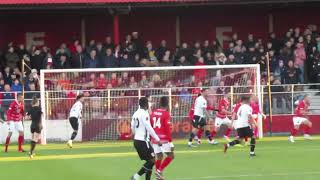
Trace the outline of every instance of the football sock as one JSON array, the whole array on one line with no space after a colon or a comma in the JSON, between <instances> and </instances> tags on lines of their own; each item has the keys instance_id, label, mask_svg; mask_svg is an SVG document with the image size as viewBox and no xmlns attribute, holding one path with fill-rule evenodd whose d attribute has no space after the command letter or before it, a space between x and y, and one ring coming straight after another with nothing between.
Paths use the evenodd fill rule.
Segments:
<instances>
[{"instance_id":1,"label":"football sock","mask_svg":"<svg viewBox=\"0 0 320 180\"><path fill-rule=\"evenodd\" d=\"M296 136L298 132L298 130L294 128L291 130L291 136Z\"/></svg>"},{"instance_id":2,"label":"football sock","mask_svg":"<svg viewBox=\"0 0 320 180\"><path fill-rule=\"evenodd\" d=\"M151 180L152 171L154 164L153 162L149 161L147 161L144 165L143 169L144 167L146 175L145 177L147 177L144 179L149 180Z\"/></svg>"},{"instance_id":3,"label":"football sock","mask_svg":"<svg viewBox=\"0 0 320 180\"><path fill-rule=\"evenodd\" d=\"M211 137L214 137L216 135L216 131L214 130L212 130L211 133Z\"/></svg>"},{"instance_id":4,"label":"football sock","mask_svg":"<svg viewBox=\"0 0 320 180\"><path fill-rule=\"evenodd\" d=\"M76 131L74 131L71 136L71 140L74 140L77 135L78 132Z\"/></svg>"},{"instance_id":5,"label":"football sock","mask_svg":"<svg viewBox=\"0 0 320 180\"><path fill-rule=\"evenodd\" d=\"M194 140L195 134L192 132L191 132L189 140L189 142L192 142L193 138Z\"/></svg>"},{"instance_id":6,"label":"football sock","mask_svg":"<svg viewBox=\"0 0 320 180\"><path fill-rule=\"evenodd\" d=\"M32 155L36 146L36 142L35 141L31 141L31 145L30 152Z\"/></svg>"},{"instance_id":7,"label":"football sock","mask_svg":"<svg viewBox=\"0 0 320 180\"><path fill-rule=\"evenodd\" d=\"M304 134L308 134L309 136L310 132L310 129L312 129L308 126L307 125L304 129Z\"/></svg>"},{"instance_id":8,"label":"football sock","mask_svg":"<svg viewBox=\"0 0 320 180\"><path fill-rule=\"evenodd\" d=\"M226 133L225 131L225 136L229 137L232 131L232 129L231 128L227 128Z\"/></svg>"},{"instance_id":9,"label":"football sock","mask_svg":"<svg viewBox=\"0 0 320 180\"><path fill-rule=\"evenodd\" d=\"M250 152L254 152L255 148L256 140L255 138L251 138L250 147Z\"/></svg>"},{"instance_id":10,"label":"football sock","mask_svg":"<svg viewBox=\"0 0 320 180\"><path fill-rule=\"evenodd\" d=\"M10 138L12 137L8 136L6 139L5 148L5 152L9 151L8 150L8 147L10 143Z\"/></svg>"},{"instance_id":11,"label":"football sock","mask_svg":"<svg viewBox=\"0 0 320 180\"><path fill-rule=\"evenodd\" d=\"M212 138L211 134L209 130L206 130L205 133L206 136L211 142Z\"/></svg>"},{"instance_id":12,"label":"football sock","mask_svg":"<svg viewBox=\"0 0 320 180\"><path fill-rule=\"evenodd\" d=\"M198 140L199 139L203 138L202 137L203 131L203 129L199 129L197 133Z\"/></svg>"},{"instance_id":13,"label":"football sock","mask_svg":"<svg viewBox=\"0 0 320 180\"><path fill-rule=\"evenodd\" d=\"M19 151L22 150L22 146L24 138L23 136L19 135L18 140Z\"/></svg>"},{"instance_id":14,"label":"football sock","mask_svg":"<svg viewBox=\"0 0 320 180\"><path fill-rule=\"evenodd\" d=\"M156 168L156 170L159 170L162 162L162 160L156 160L155 164Z\"/></svg>"},{"instance_id":15,"label":"football sock","mask_svg":"<svg viewBox=\"0 0 320 180\"><path fill-rule=\"evenodd\" d=\"M229 146L233 146L240 143L240 141L239 140L235 140L231 142L230 141Z\"/></svg>"},{"instance_id":16,"label":"football sock","mask_svg":"<svg viewBox=\"0 0 320 180\"><path fill-rule=\"evenodd\" d=\"M161 172L170 164L173 159L173 158L169 156L167 157L166 157L162 163L160 168L159 169Z\"/></svg>"}]
</instances>

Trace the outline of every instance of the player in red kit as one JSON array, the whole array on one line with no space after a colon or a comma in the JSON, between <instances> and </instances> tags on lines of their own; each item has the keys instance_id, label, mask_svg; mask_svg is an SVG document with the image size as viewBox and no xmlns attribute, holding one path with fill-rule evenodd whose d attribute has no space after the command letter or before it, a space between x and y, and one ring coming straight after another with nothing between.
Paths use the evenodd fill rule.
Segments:
<instances>
[{"instance_id":1,"label":"player in red kit","mask_svg":"<svg viewBox=\"0 0 320 180\"><path fill-rule=\"evenodd\" d=\"M257 124L258 124L258 120L263 117L264 119L264 116L261 111L260 104L259 106L259 101L258 97L254 96L252 96L251 99L250 106L251 106L253 111L252 114L252 118L256 123ZM259 137L259 130L258 126L254 128L254 135L257 137Z\"/></svg>"},{"instance_id":2,"label":"player in red kit","mask_svg":"<svg viewBox=\"0 0 320 180\"><path fill-rule=\"evenodd\" d=\"M312 126L312 124L310 120L309 120L307 116L310 115L309 108L310 104L310 100L308 95L305 95L303 99L299 101L297 106L295 109L295 114L293 118L293 122L294 126L292 130L291 129L291 134L289 137L289 141L293 143L295 142L294 138L297 134L300 127L300 125L304 124L306 126L304 130L304 138L309 140L311 139L310 134L310 130Z\"/></svg>"},{"instance_id":3,"label":"player in red kit","mask_svg":"<svg viewBox=\"0 0 320 180\"><path fill-rule=\"evenodd\" d=\"M169 165L174 158L174 146L172 142L171 127L171 120L170 122L171 117L169 112L168 111L168 107L169 101L167 97L163 96L160 100L160 108L158 109L153 110L150 116L151 122L151 124L155 132L158 136L162 145L163 146L159 146L159 144L153 140L152 143L153 148L156 155L156 160L155 164L156 168L156 175L158 180L162 180L164 179L162 175L163 170ZM165 154L167 158L163 159L163 158L163 154Z\"/></svg>"},{"instance_id":4,"label":"player in red kit","mask_svg":"<svg viewBox=\"0 0 320 180\"><path fill-rule=\"evenodd\" d=\"M229 95L230 94L226 94L223 99L220 100L218 104L218 111L216 115L215 123L215 127L213 131L211 132L212 138L220 129L221 125L226 125L227 127L224 137L227 141L231 141L229 137L232 131L232 121L226 116L231 115L232 115L232 112L230 111L229 110L230 103L228 99Z\"/></svg>"},{"instance_id":5,"label":"player in red kit","mask_svg":"<svg viewBox=\"0 0 320 180\"><path fill-rule=\"evenodd\" d=\"M26 152L22 149L22 145L24 140L24 130L22 122L22 120L24 116L24 111L23 98L22 94L18 94L17 97L17 99L11 103L9 108L7 112L7 121L9 129L8 135L6 139L5 148L5 152L8 152L8 147L10 143L10 139L13 133L13 131L18 131L19 135L18 140L18 151L21 152Z\"/></svg>"}]
</instances>

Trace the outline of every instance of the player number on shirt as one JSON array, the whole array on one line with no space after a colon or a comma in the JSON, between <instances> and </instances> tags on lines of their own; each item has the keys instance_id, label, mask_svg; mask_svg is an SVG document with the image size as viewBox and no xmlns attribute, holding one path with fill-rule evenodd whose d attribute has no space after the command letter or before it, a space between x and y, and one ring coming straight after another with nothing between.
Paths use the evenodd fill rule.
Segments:
<instances>
[{"instance_id":1,"label":"player number on shirt","mask_svg":"<svg viewBox=\"0 0 320 180\"><path fill-rule=\"evenodd\" d=\"M156 118L158 117L153 117L153 128L161 128L161 124L160 117Z\"/></svg>"}]
</instances>

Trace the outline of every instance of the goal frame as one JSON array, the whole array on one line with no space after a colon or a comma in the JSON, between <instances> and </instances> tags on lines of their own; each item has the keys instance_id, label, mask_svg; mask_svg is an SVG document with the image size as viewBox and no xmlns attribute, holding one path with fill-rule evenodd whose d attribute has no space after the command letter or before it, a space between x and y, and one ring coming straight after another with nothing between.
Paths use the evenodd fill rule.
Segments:
<instances>
[{"instance_id":1,"label":"goal frame","mask_svg":"<svg viewBox=\"0 0 320 180\"><path fill-rule=\"evenodd\" d=\"M231 69L256 68L256 81L255 83L257 87L256 90L259 101L260 108L262 107L261 78L260 64L241 64L239 65L216 65L194 66L179 66L157 67L147 67L125 68L99 68L77 69L40 69L40 90L41 108L43 113L42 124L43 128L41 136L41 144L47 144L46 139L47 135L46 118L46 103L45 82L45 73L52 73L75 72L112 72L145 71L154 71L179 70L183 70L206 69ZM262 126L262 121L259 125L259 137L261 138L263 137ZM118 88L113 88L116 89Z\"/></svg>"}]
</instances>

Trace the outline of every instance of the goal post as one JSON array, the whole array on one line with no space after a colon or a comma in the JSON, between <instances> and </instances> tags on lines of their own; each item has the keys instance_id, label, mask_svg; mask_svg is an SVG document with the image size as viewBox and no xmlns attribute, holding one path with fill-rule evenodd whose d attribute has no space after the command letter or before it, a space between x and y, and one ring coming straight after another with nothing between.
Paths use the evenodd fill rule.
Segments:
<instances>
[{"instance_id":1,"label":"goal post","mask_svg":"<svg viewBox=\"0 0 320 180\"><path fill-rule=\"evenodd\" d=\"M157 67L117 68L85 69L62 69L40 70L40 84L41 106L43 113L43 124L42 143L45 144L49 141L63 141L69 136L67 132L71 131L68 122L68 112L74 100L77 93L82 92L86 98L84 105L81 137L78 140L88 141L114 139L124 139L130 136L130 120L133 113L138 107L138 100L141 96L150 95L152 108L156 108L159 100L161 96L168 96L170 101L170 108L173 123L174 137L184 137L187 132L190 131L190 124L188 118L188 113L200 88L208 87L210 93L208 103L212 105L216 105L218 99L222 97L223 93L231 93L233 104L242 94L256 94L259 99L260 107L262 102L261 85L260 66L256 64L254 65L235 65L201 66ZM260 138L263 134L261 120L260 131Z\"/></svg>"}]
</instances>

